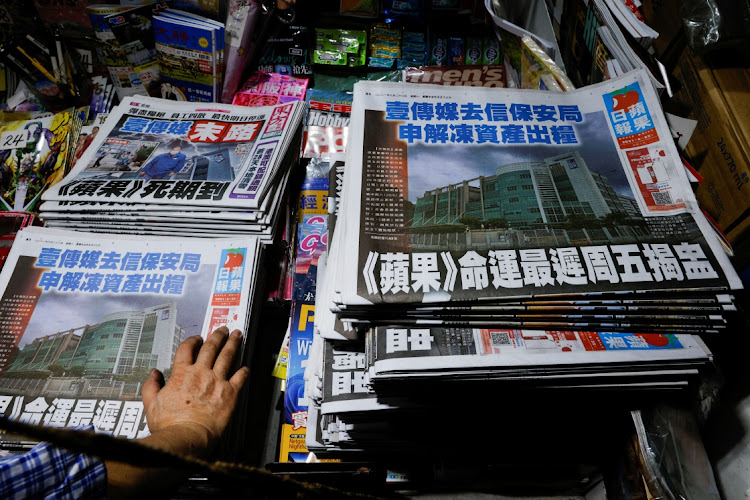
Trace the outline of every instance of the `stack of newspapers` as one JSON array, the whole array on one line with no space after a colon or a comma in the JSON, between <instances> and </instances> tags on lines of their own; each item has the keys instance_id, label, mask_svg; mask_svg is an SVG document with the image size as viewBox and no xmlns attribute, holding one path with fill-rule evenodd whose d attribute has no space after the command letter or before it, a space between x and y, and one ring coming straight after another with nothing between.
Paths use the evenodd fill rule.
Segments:
<instances>
[{"instance_id":1,"label":"stack of newspapers","mask_svg":"<svg viewBox=\"0 0 750 500\"><path fill-rule=\"evenodd\" d=\"M0 412L7 418L59 427L75 427L92 424L101 432L131 439L149 434L139 390L152 368L160 369L168 379L177 348L185 337L201 335L205 340L221 325L244 333L242 353L236 363L249 364L259 303L256 299L263 244L257 236L242 235L210 238L146 237L129 235L107 235L47 228L29 227L19 231L0 276L0 321L5 327L0 335ZM1 447L24 447L24 443L5 436ZM232 429L235 448L241 446L242 428Z\"/></svg>"},{"instance_id":2,"label":"stack of newspapers","mask_svg":"<svg viewBox=\"0 0 750 500\"><path fill-rule=\"evenodd\" d=\"M350 140L340 191L331 195L329 252L319 260L314 341L306 374L306 396L309 400L307 444L313 452L377 447L381 430L400 428L405 438L419 427L400 426L405 414L425 416L445 411L429 397L442 391L475 395L490 388L569 392L668 391L684 388L713 357L701 338L730 330L739 315L736 295L742 286L716 234L699 209L648 74L641 69L605 82L565 93L373 82L355 84Z\"/></svg>"},{"instance_id":3,"label":"stack of newspapers","mask_svg":"<svg viewBox=\"0 0 750 500\"><path fill-rule=\"evenodd\" d=\"M208 237L218 235L253 234L268 242L272 240L274 230L281 221L289 176L298 154L304 104L293 102L270 107L251 108L221 104L180 103L146 97L135 96L126 99L112 111L93 142L66 177L46 192L40 215L48 226L96 232Z\"/></svg>"}]
</instances>

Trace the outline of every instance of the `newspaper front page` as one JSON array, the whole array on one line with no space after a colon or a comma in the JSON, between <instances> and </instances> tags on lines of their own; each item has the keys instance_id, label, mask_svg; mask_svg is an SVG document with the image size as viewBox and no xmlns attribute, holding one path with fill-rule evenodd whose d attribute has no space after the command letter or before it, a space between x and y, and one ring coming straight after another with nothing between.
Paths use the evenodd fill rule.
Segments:
<instances>
[{"instance_id":1,"label":"newspaper front page","mask_svg":"<svg viewBox=\"0 0 750 500\"><path fill-rule=\"evenodd\" d=\"M137 96L126 99L110 114L94 141L63 181L45 193L44 200L159 204L186 207L193 205L204 206L255 209L260 205L274 183L293 139L298 136L304 104L292 102L272 107L251 108L212 103L177 103Z\"/></svg>"},{"instance_id":2,"label":"newspaper front page","mask_svg":"<svg viewBox=\"0 0 750 500\"><path fill-rule=\"evenodd\" d=\"M644 71L634 71L614 80L564 93L371 82L356 84L344 186L346 209L339 221L346 244L335 280L336 302L339 306L484 300L551 295L654 290L723 290L741 288L741 283L697 205L656 96Z\"/></svg>"},{"instance_id":3,"label":"newspaper front page","mask_svg":"<svg viewBox=\"0 0 750 500\"><path fill-rule=\"evenodd\" d=\"M109 236L32 227L20 231L0 276L0 323L4 326L0 339L0 415L30 423L61 427L93 424L98 431L134 439L148 433L140 395L141 384L153 367L169 375L176 348L185 337L199 334L205 339L220 325L247 332L249 306L254 288L259 247L258 239L250 236L204 239Z\"/></svg>"}]
</instances>

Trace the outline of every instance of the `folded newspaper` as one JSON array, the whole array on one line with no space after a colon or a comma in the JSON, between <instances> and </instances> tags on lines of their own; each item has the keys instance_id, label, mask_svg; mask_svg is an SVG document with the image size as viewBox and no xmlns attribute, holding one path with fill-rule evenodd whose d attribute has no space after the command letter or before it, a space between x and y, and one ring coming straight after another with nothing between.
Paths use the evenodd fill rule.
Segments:
<instances>
[{"instance_id":1,"label":"folded newspaper","mask_svg":"<svg viewBox=\"0 0 750 500\"><path fill-rule=\"evenodd\" d=\"M248 332L249 314L257 279L259 239L252 236L207 239L110 236L32 227L19 232L0 276L0 321L5 326L0 337L0 415L30 423L64 427L93 424L98 431L133 439L148 433L140 392L141 385L152 368L161 370L168 378L176 348L185 337L199 334L206 339L219 325Z\"/></svg>"},{"instance_id":2,"label":"folded newspaper","mask_svg":"<svg viewBox=\"0 0 750 500\"><path fill-rule=\"evenodd\" d=\"M712 355L698 336L676 333L655 334L582 331L553 331L522 329L437 327L429 325L406 327L400 319L393 319L391 325L374 328L354 328L331 311L331 298L325 291L330 276L325 253L318 262L318 293L316 297L314 335L305 373L304 399L307 410L306 447L320 457L352 452L369 453L398 445L424 452L423 448L408 440L409 433L393 432L443 410L438 400L466 398L466 393L480 393L490 383L502 384L491 389L534 391L543 390L564 394L612 394L673 391L686 388L712 360ZM339 237L334 232L334 246ZM398 434L407 441L399 442Z\"/></svg>"},{"instance_id":3,"label":"folded newspaper","mask_svg":"<svg viewBox=\"0 0 750 500\"><path fill-rule=\"evenodd\" d=\"M137 96L126 99L109 115L93 142L77 162L75 168L57 185L45 193L41 216L53 226L91 229L95 231L112 230L156 234L195 232L201 227L210 230L214 228L211 220L197 220L188 211L219 212L212 219L222 221L224 211L233 213L228 220L251 225L239 228L268 236L277 220L291 167L296 161L304 104L293 102L271 107L251 108L221 104L181 103ZM180 221L194 225L186 228L179 228ZM143 214L141 218L135 217L134 210ZM100 213L105 205L107 214Z\"/></svg>"},{"instance_id":4,"label":"folded newspaper","mask_svg":"<svg viewBox=\"0 0 750 500\"><path fill-rule=\"evenodd\" d=\"M629 331L657 331L694 326L690 333L724 329L724 316L735 307L732 291L742 287L740 280L696 202L656 96L645 72L635 71L607 82L564 93L373 82L356 83L345 173L342 206L337 223L339 249L334 242L328 260L336 312L349 319L394 321L394 316L379 316L390 308L415 324L457 325L477 311L462 310L442 319L435 311L452 304L529 305L532 300L567 305L572 298L661 300L662 312L622 311L619 317L596 318L599 311L569 315L556 322L552 311L502 324L511 327ZM688 310L693 298L723 304L715 314L707 310L695 315ZM482 311L474 326L488 327L499 322L496 311ZM430 305L436 309L413 316L413 312Z\"/></svg>"}]
</instances>

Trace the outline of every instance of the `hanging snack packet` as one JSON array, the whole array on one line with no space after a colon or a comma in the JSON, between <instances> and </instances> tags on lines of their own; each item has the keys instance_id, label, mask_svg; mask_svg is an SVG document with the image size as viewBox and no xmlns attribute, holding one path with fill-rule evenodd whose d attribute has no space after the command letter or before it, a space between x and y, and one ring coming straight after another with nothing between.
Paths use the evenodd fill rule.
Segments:
<instances>
[{"instance_id":1,"label":"hanging snack packet","mask_svg":"<svg viewBox=\"0 0 750 500\"><path fill-rule=\"evenodd\" d=\"M313 57L313 61L317 64L323 64L341 66L360 66L365 65L367 36L366 32L362 30L328 29L318 28L315 33L315 49Z\"/></svg>"}]
</instances>

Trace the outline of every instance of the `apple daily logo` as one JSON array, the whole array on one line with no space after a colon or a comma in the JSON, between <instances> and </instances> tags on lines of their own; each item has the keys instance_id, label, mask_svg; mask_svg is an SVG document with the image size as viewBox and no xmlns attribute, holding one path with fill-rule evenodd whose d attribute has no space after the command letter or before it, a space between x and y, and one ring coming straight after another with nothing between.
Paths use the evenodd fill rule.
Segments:
<instances>
[{"instance_id":1,"label":"apple daily logo","mask_svg":"<svg viewBox=\"0 0 750 500\"><path fill-rule=\"evenodd\" d=\"M214 295L229 294L237 294L241 293L242 289L245 261L245 257L247 253L247 248L231 248L222 250L221 263L217 275L214 288Z\"/></svg>"},{"instance_id":2,"label":"apple daily logo","mask_svg":"<svg viewBox=\"0 0 750 500\"><path fill-rule=\"evenodd\" d=\"M638 90L626 87L615 93L611 94L612 100L612 111L622 111L626 113L630 111L633 106L637 104L640 99L640 94Z\"/></svg>"},{"instance_id":3,"label":"apple daily logo","mask_svg":"<svg viewBox=\"0 0 750 500\"><path fill-rule=\"evenodd\" d=\"M222 260L222 268L227 270L227 271L231 272L238 268L243 267L246 250L245 248L234 248L223 251Z\"/></svg>"},{"instance_id":4,"label":"apple daily logo","mask_svg":"<svg viewBox=\"0 0 750 500\"><path fill-rule=\"evenodd\" d=\"M646 144L658 140L653 120L650 114L640 86L637 81L623 88L607 94L602 95L606 107L609 120L621 147L632 147L639 144Z\"/></svg>"}]
</instances>

